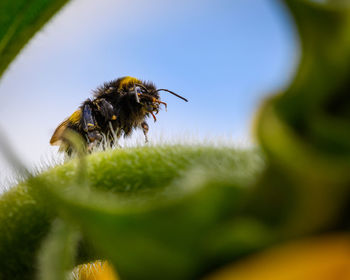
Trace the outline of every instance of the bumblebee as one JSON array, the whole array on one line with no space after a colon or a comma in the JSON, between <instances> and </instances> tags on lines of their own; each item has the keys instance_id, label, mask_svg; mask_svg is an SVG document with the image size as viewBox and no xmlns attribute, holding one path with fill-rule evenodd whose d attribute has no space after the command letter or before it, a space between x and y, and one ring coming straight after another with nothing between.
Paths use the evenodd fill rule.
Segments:
<instances>
[{"instance_id":1,"label":"bumblebee","mask_svg":"<svg viewBox=\"0 0 350 280\"><path fill-rule=\"evenodd\" d=\"M164 105L166 109L168 104L160 100L159 92L163 91L168 92L187 102L187 99L167 89L157 89L155 85L151 82L144 82L136 78L127 76L106 83L93 91L93 99L88 99L69 117L58 126L51 137L50 144L60 146L60 151L64 151L71 155L72 147L64 136L66 130L70 129L80 134L89 150L103 139L103 135L114 137L106 138L115 140L122 136L126 137L130 135L134 129L139 128L143 130L145 142L148 142L147 134L149 129L146 119L152 115L154 122L160 109L160 105Z\"/></svg>"}]
</instances>

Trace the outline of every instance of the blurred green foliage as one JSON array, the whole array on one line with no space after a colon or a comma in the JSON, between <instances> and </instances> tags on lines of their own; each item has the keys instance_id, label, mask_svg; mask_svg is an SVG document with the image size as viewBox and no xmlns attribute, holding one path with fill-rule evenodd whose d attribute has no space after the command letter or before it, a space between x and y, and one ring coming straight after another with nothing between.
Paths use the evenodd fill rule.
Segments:
<instances>
[{"instance_id":1,"label":"blurred green foliage","mask_svg":"<svg viewBox=\"0 0 350 280\"><path fill-rule=\"evenodd\" d=\"M349 6L334 4L319 4L309 1L299 1L285 0L286 3L294 18L299 35L302 49L300 64L293 81L287 90L266 100L260 110L256 127L257 136L262 147L269 157L268 177L261 187L267 185L274 190L278 191L283 185L291 185L304 194L295 207L286 224L286 233L290 234L313 231L317 229L325 229L340 222L349 198L350 175L349 171L350 153L350 97L349 93L350 59L350 13ZM280 176L280 181L272 179L276 174Z\"/></svg>"},{"instance_id":2,"label":"blurred green foliage","mask_svg":"<svg viewBox=\"0 0 350 280\"><path fill-rule=\"evenodd\" d=\"M69 0L1 0L0 3L0 76L2 75L11 62L34 34L41 29L42 26Z\"/></svg>"},{"instance_id":3,"label":"blurred green foliage","mask_svg":"<svg viewBox=\"0 0 350 280\"><path fill-rule=\"evenodd\" d=\"M257 114L256 135L266 156L266 162L259 151L246 151L223 147L219 148L195 146L166 146L137 148L102 152L71 161L29 180L6 193L0 199L0 227L6 227L0 230L0 279L33 279L37 265L36 256L44 238L48 236L42 254L48 262L42 262L41 279L45 279L48 267L62 275L71 267L63 260L75 257L77 263L102 257L108 259L115 267L122 279L196 279L225 264L272 245L292 239L336 230L349 231L348 215L350 192L350 97L348 93L348 79L350 68L350 9L333 1L324 4L303 0L284 0L286 6L291 13L300 36L301 52L300 64L293 81L285 91L267 99ZM60 219L48 235L51 223L56 217Z\"/></svg>"}]
</instances>

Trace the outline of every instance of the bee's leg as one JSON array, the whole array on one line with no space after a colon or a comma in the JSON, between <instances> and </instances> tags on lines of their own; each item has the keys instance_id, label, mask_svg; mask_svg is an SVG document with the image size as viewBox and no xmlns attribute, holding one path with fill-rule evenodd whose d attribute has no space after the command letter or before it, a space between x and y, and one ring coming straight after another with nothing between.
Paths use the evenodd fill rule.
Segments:
<instances>
[{"instance_id":1,"label":"bee's leg","mask_svg":"<svg viewBox=\"0 0 350 280\"><path fill-rule=\"evenodd\" d=\"M96 140L99 141L103 138L98 130L99 128L94 117L92 113L92 110L88 102L83 105L82 127L87 135L89 142L92 143L96 141Z\"/></svg>"},{"instance_id":2,"label":"bee's leg","mask_svg":"<svg viewBox=\"0 0 350 280\"><path fill-rule=\"evenodd\" d=\"M149 126L146 121L143 121L141 124L142 129L145 137L145 143L148 143L148 138L147 134L149 130Z\"/></svg>"}]
</instances>

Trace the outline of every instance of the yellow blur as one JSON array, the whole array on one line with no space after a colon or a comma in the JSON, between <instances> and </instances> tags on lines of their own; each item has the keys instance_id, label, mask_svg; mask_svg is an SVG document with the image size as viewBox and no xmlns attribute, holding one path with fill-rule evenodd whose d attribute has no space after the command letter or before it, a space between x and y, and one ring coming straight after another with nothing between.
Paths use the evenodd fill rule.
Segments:
<instances>
[{"instance_id":1,"label":"yellow blur","mask_svg":"<svg viewBox=\"0 0 350 280\"><path fill-rule=\"evenodd\" d=\"M264 252L229 266L215 273L204 280L350 280L350 235L336 235L309 239L290 243Z\"/></svg>"},{"instance_id":2,"label":"yellow blur","mask_svg":"<svg viewBox=\"0 0 350 280\"><path fill-rule=\"evenodd\" d=\"M73 272L73 280L119 280L119 278L111 265L106 261L94 261L96 262L85 264L79 265Z\"/></svg>"}]
</instances>

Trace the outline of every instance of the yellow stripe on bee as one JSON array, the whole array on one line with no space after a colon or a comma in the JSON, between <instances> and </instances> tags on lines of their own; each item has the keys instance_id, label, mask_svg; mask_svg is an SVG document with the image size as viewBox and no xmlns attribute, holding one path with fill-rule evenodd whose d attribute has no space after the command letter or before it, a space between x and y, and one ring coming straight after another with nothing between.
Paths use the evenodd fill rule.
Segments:
<instances>
[{"instance_id":1,"label":"yellow stripe on bee","mask_svg":"<svg viewBox=\"0 0 350 280\"><path fill-rule=\"evenodd\" d=\"M126 87L132 84L137 83L141 83L141 81L136 78L128 76L124 77L120 83L118 90L123 89L121 88Z\"/></svg>"},{"instance_id":2,"label":"yellow stripe on bee","mask_svg":"<svg viewBox=\"0 0 350 280\"><path fill-rule=\"evenodd\" d=\"M91 123L86 124L91 127L95 127L95 125Z\"/></svg>"},{"instance_id":3,"label":"yellow stripe on bee","mask_svg":"<svg viewBox=\"0 0 350 280\"><path fill-rule=\"evenodd\" d=\"M81 116L82 114L81 109L76 110L69 118L68 117L69 122L73 123L77 123L80 122Z\"/></svg>"}]
</instances>

